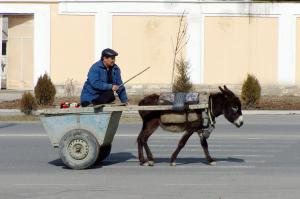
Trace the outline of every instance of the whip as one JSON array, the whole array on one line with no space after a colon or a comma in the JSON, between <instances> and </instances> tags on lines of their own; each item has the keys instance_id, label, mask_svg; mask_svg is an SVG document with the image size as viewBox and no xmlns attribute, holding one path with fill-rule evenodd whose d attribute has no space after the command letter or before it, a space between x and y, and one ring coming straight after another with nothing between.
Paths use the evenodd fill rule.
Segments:
<instances>
[{"instance_id":1,"label":"whip","mask_svg":"<svg viewBox=\"0 0 300 199\"><path fill-rule=\"evenodd\" d=\"M149 69L151 68L149 67L147 67L147 68L135 75L130 78L123 83L124 84L119 85L119 87L123 86L130 81L143 73Z\"/></svg>"}]
</instances>

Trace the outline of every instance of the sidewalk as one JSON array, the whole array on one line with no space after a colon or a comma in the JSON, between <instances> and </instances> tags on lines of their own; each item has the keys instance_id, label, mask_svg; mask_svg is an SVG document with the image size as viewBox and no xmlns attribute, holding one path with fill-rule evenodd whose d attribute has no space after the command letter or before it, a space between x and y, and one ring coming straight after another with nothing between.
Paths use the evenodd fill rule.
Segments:
<instances>
[{"instance_id":1,"label":"sidewalk","mask_svg":"<svg viewBox=\"0 0 300 199\"><path fill-rule=\"evenodd\" d=\"M17 91L15 90L0 90L0 102L8 101L17 100L15 99L19 99L23 96L21 95L25 92L22 90Z\"/></svg>"}]
</instances>

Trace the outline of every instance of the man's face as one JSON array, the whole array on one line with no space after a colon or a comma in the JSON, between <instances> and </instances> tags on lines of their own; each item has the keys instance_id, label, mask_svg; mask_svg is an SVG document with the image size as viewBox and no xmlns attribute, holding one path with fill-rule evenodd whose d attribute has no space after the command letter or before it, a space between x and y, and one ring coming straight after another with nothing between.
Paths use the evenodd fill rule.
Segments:
<instances>
[{"instance_id":1,"label":"man's face","mask_svg":"<svg viewBox=\"0 0 300 199\"><path fill-rule=\"evenodd\" d=\"M115 63L115 57L103 57L103 63L108 67L112 67Z\"/></svg>"}]
</instances>

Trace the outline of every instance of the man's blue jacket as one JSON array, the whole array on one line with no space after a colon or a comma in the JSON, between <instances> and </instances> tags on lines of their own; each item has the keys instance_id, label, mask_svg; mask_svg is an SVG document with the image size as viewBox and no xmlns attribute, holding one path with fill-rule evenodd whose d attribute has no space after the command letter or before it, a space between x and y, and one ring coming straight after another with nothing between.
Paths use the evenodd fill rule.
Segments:
<instances>
[{"instance_id":1,"label":"man's blue jacket","mask_svg":"<svg viewBox=\"0 0 300 199\"><path fill-rule=\"evenodd\" d=\"M109 84L108 81L108 71L101 60L100 60L93 64L88 73L88 76L81 93L80 101L83 102L91 102L105 91L107 90L111 90L112 89L112 85L120 85L123 83L122 81L120 68L115 64L112 69L112 76L113 84ZM126 103L128 99L126 94L126 90L124 86L121 86L117 92L120 99L122 103Z\"/></svg>"}]
</instances>

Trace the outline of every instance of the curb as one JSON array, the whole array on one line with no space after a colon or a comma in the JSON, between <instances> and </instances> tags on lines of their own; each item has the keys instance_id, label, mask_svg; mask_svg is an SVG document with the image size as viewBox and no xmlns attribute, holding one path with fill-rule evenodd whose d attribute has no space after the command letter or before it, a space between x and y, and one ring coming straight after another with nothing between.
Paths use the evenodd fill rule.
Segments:
<instances>
[{"instance_id":1,"label":"curb","mask_svg":"<svg viewBox=\"0 0 300 199\"><path fill-rule=\"evenodd\" d=\"M244 110L246 111L242 111L244 115L300 115L300 110Z\"/></svg>"},{"instance_id":2,"label":"curb","mask_svg":"<svg viewBox=\"0 0 300 199\"><path fill-rule=\"evenodd\" d=\"M0 116L4 116L8 115L12 116L10 115L23 115L23 114L20 110L16 109L0 109Z\"/></svg>"}]
</instances>

